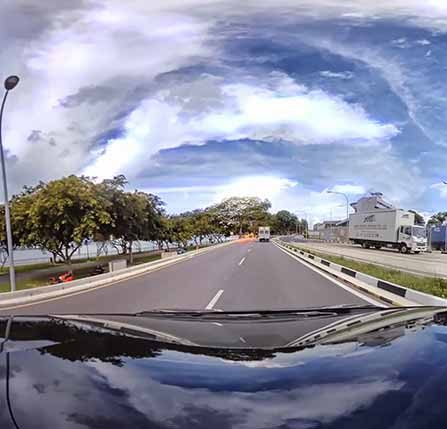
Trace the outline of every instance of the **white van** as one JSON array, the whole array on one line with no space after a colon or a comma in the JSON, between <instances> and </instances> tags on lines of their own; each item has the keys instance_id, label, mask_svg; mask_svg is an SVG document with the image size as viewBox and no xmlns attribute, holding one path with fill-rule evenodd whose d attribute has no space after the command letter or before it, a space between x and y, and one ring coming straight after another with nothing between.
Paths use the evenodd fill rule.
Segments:
<instances>
[{"instance_id":1,"label":"white van","mask_svg":"<svg viewBox=\"0 0 447 429\"><path fill-rule=\"evenodd\" d=\"M263 227L259 227L259 231L258 236L260 242L269 242L270 238L270 228L269 226L265 226Z\"/></svg>"}]
</instances>

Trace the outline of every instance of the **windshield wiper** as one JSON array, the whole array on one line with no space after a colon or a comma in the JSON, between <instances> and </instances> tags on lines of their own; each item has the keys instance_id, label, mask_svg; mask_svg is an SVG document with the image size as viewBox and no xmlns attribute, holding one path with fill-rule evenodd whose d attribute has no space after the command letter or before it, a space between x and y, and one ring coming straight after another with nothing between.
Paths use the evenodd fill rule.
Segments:
<instances>
[{"instance_id":1,"label":"windshield wiper","mask_svg":"<svg viewBox=\"0 0 447 429\"><path fill-rule=\"evenodd\" d=\"M231 311L211 310L193 310L171 309L161 309L139 312L134 314L134 316L141 317L160 317L158 316L177 318L208 319L229 319L234 320L239 319L253 319L290 318L333 317L352 313L352 312L389 310L389 308L371 305L341 305L339 306L329 306L298 309L260 310L235 310Z\"/></svg>"},{"instance_id":2,"label":"windshield wiper","mask_svg":"<svg viewBox=\"0 0 447 429\"><path fill-rule=\"evenodd\" d=\"M68 321L73 324L85 324L93 327L110 331L127 336L132 336L144 339L159 341L190 346L195 346L198 345L186 339L150 328L114 320L101 319L101 315L95 315L96 317L81 315L53 315L52 318Z\"/></svg>"}]
</instances>

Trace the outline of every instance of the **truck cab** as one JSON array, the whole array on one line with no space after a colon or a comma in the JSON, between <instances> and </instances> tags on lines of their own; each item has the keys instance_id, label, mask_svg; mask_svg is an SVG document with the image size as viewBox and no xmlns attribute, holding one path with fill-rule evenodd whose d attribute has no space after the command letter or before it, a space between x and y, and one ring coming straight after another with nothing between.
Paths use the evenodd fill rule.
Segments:
<instances>
[{"instance_id":1,"label":"truck cab","mask_svg":"<svg viewBox=\"0 0 447 429\"><path fill-rule=\"evenodd\" d=\"M403 225L399 227L398 234L398 240L400 244L400 251L403 253L407 253L411 251L418 253L427 251L427 238L426 231L425 227L413 225L409 226Z\"/></svg>"}]
</instances>

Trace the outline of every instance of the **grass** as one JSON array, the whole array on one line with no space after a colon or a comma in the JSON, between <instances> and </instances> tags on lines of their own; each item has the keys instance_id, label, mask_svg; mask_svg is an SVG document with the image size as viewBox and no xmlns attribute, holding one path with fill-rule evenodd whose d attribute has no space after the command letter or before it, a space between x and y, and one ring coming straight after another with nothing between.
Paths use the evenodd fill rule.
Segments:
<instances>
[{"instance_id":1,"label":"grass","mask_svg":"<svg viewBox=\"0 0 447 429\"><path fill-rule=\"evenodd\" d=\"M443 298L447 298L447 279L437 277L421 276L415 275L398 270L384 267L379 265L357 261L341 256L330 255L319 252L303 247L298 247L302 250L329 261L380 279L394 283L411 289L423 292Z\"/></svg>"},{"instance_id":2,"label":"grass","mask_svg":"<svg viewBox=\"0 0 447 429\"><path fill-rule=\"evenodd\" d=\"M26 266L27 270L23 271L15 270L18 272L30 272L35 271L35 277L24 279L17 278L16 283L16 290L29 289L48 285L50 275L46 272L43 273L38 271L47 268L53 268L54 270L51 276L56 276L61 274L67 270L67 265L37 264ZM134 263L131 265L138 265L160 259L160 253L155 253L148 254L147 253L134 254ZM90 264L84 267L78 267L73 269L75 279L90 277L94 267ZM123 255L112 255L107 257L103 257L97 262L101 265L108 271L108 261L114 259L123 258ZM7 292L10 290L9 281L8 283L0 284L0 292ZM96 262L96 258L92 260L84 260L84 262ZM34 266L34 270L29 269ZM75 262L78 263L79 259Z\"/></svg>"},{"instance_id":3,"label":"grass","mask_svg":"<svg viewBox=\"0 0 447 429\"><path fill-rule=\"evenodd\" d=\"M22 273L35 271L48 268L52 268L56 271L61 267L66 268L67 265L64 263L59 263L54 264L47 262L43 263L27 264L20 265L16 265L15 268L16 273ZM128 259L129 255L104 255L97 258L96 257L76 259L72 260L72 264L80 264L88 262L97 262L103 265L103 264L115 259L121 259L123 258ZM147 252L134 253L134 260L138 260L142 258L147 258L148 253L153 257L152 251ZM8 266L0 268L0 275L6 275L9 273Z\"/></svg>"},{"instance_id":4,"label":"grass","mask_svg":"<svg viewBox=\"0 0 447 429\"><path fill-rule=\"evenodd\" d=\"M134 261L133 265L137 265L149 262L156 260L161 259L161 258L160 254L152 254L154 255L149 255L141 257L134 259Z\"/></svg>"}]
</instances>

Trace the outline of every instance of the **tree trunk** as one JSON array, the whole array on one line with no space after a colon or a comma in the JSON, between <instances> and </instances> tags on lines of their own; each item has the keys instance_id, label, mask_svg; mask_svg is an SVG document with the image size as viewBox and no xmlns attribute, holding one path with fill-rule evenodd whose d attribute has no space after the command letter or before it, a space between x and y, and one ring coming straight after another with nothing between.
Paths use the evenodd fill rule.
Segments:
<instances>
[{"instance_id":1,"label":"tree trunk","mask_svg":"<svg viewBox=\"0 0 447 429\"><path fill-rule=\"evenodd\" d=\"M6 250L2 250L1 253L1 269L3 269L8 258L8 254Z\"/></svg>"},{"instance_id":2,"label":"tree trunk","mask_svg":"<svg viewBox=\"0 0 447 429\"><path fill-rule=\"evenodd\" d=\"M64 259L67 264L71 267L71 256L69 256L68 247L65 247L64 252Z\"/></svg>"},{"instance_id":3,"label":"tree trunk","mask_svg":"<svg viewBox=\"0 0 447 429\"><path fill-rule=\"evenodd\" d=\"M129 243L129 264L132 265L133 263L133 243L131 240Z\"/></svg>"}]
</instances>

